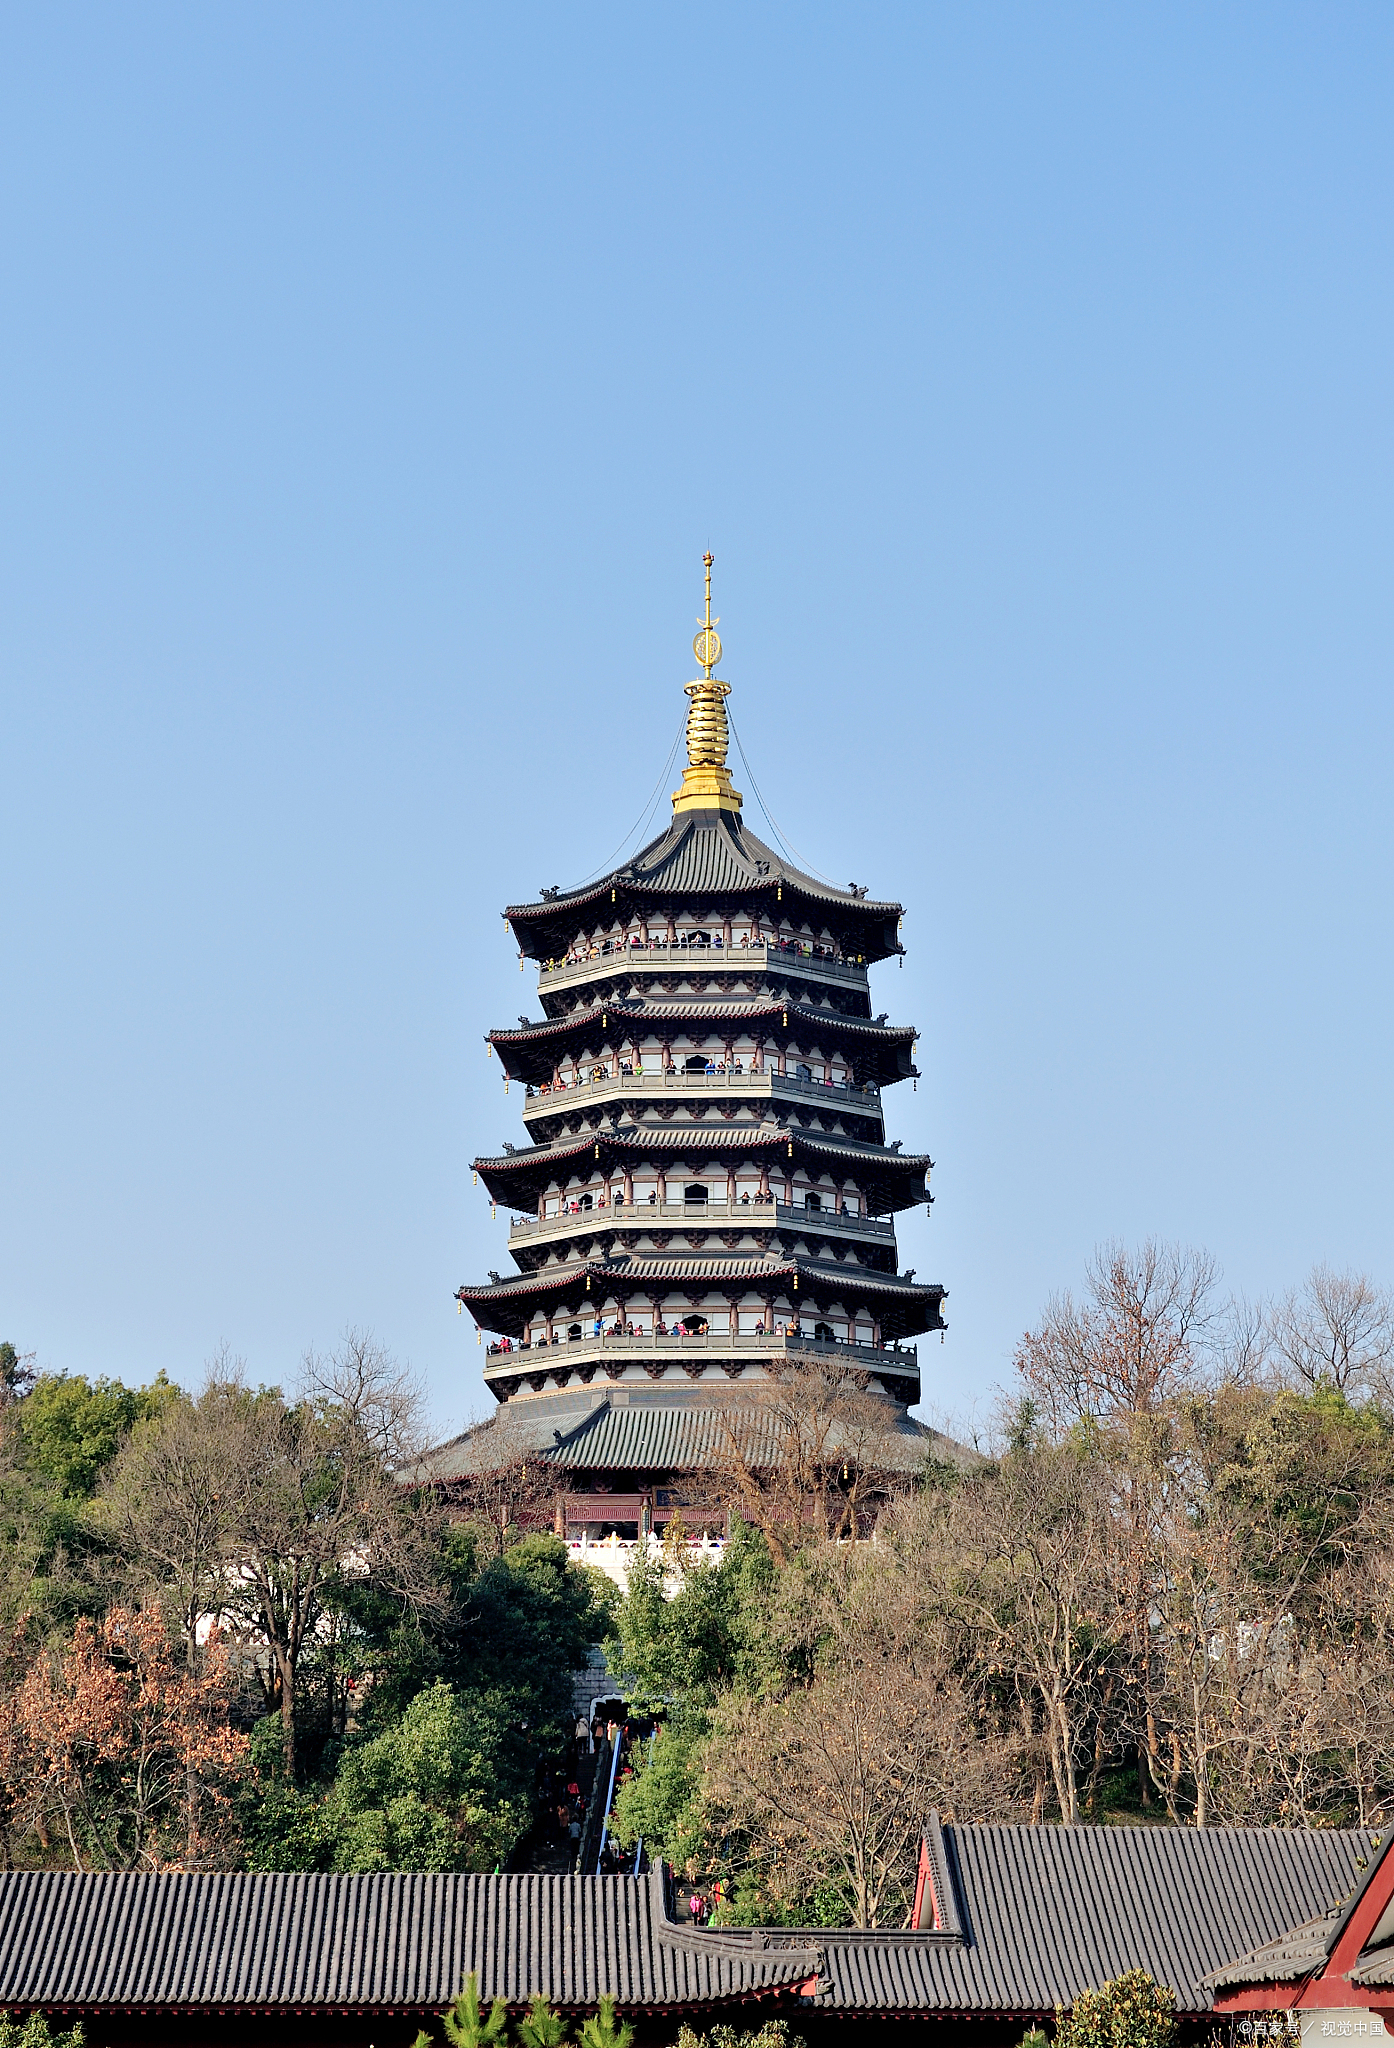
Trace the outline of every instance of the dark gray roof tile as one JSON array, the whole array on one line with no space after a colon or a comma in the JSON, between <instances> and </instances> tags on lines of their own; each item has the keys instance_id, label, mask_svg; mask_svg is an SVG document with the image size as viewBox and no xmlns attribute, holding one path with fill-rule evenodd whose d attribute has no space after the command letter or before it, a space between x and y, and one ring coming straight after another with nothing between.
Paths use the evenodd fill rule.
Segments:
<instances>
[{"instance_id":1,"label":"dark gray roof tile","mask_svg":"<svg viewBox=\"0 0 1394 2048\"><path fill-rule=\"evenodd\" d=\"M440 2009L476 1968L483 1993L518 2005L537 1992L572 2010L612 1993L622 2008L702 2007L764 1994L793 2004L816 1971L821 1986L807 2003L834 2011L1042 2014L1133 1968L1174 1989L1183 2015L1209 2010L1208 1982L1225 1973L1226 1959L1261 1951L1359 1887L1370 1838L1359 1831L967 1826L945 1828L935 1854L953 1883L962 1933L815 1929L700 1934L667 1919L661 1880L505 1875L6 1874L0 1877L0 2007Z\"/></svg>"}]
</instances>

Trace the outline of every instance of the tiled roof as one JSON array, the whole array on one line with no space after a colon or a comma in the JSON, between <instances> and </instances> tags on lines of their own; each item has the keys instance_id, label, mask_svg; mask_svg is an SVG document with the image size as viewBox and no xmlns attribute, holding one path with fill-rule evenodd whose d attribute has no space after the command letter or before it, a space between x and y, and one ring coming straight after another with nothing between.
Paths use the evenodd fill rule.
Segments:
<instances>
[{"instance_id":1,"label":"tiled roof","mask_svg":"<svg viewBox=\"0 0 1394 2048\"><path fill-rule=\"evenodd\" d=\"M413 1475L439 1485L465 1479L527 1453L564 1469L608 1471L699 1471L710 1463L715 1449L727 1441L721 1415L758 1416L758 1398L717 1389L716 1399L696 1387L670 1390L626 1389L621 1392L549 1394L512 1402L498 1416L427 1452ZM885 1442L875 1460L880 1468L895 1470L920 1470L929 1454L969 1471L982 1462L975 1452L919 1422L897 1407L890 1411Z\"/></svg>"},{"instance_id":2,"label":"tiled roof","mask_svg":"<svg viewBox=\"0 0 1394 2048\"><path fill-rule=\"evenodd\" d=\"M1387 1830L1360 1835L1361 1851L1354 1881L1340 1889L1322 1912L1282 1932L1212 1972L1206 1981L1213 1991L1220 1992L1267 1984L1295 1982L1326 1968L1367 1889L1378 1881L1388 1887L1387 1859L1394 1856L1394 1844ZM1394 1933L1388 1908L1367 1938L1370 1943L1348 1973L1351 1982L1373 1987L1394 1982L1394 1955L1386 1945Z\"/></svg>"},{"instance_id":3,"label":"tiled roof","mask_svg":"<svg viewBox=\"0 0 1394 2048\"><path fill-rule=\"evenodd\" d=\"M1255 1945L1349 1888L1368 1837L1354 1832L1215 1828L1002 1826L945 1828L945 1840L969 1939L961 1950L914 1952L916 1961L888 1956L849 1966L841 2002L901 2004L920 2001L967 2011L1004 2008L1045 2012L1131 1969L1141 1968L1175 1991L1181 2012L1205 2012L1211 2003L1203 1980L1221 1959Z\"/></svg>"},{"instance_id":4,"label":"tiled roof","mask_svg":"<svg viewBox=\"0 0 1394 2048\"><path fill-rule=\"evenodd\" d=\"M763 1282L804 1278L820 1282L827 1289L896 1296L906 1300L940 1297L945 1290L937 1284L916 1282L899 1275L833 1261L808 1259L772 1260L758 1255L704 1251L697 1253L656 1256L628 1254L605 1261L591 1260L564 1267L545 1266L495 1283L457 1289L457 1299L472 1304L564 1293L588 1277L600 1286L642 1291L650 1282L711 1280L720 1284L735 1279ZM597 1304L605 1297L593 1285L592 1292Z\"/></svg>"},{"instance_id":5,"label":"tiled roof","mask_svg":"<svg viewBox=\"0 0 1394 2048\"><path fill-rule=\"evenodd\" d=\"M739 1433L743 1454L755 1464L778 1456L777 1435L772 1422L763 1429L758 1401L738 1401L716 1406L682 1408L678 1407L603 1406L588 1425L566 1437L548 1456L548 1461L564 1469L626 1471L631 1470L697 1472L709 1465L731 1446L733 1427ZM878 1451L877 1469L919 1470L936 1444L949 1442L902 1415L901 1421L887 1429L884 1459Z\"/></svg>"},{"instance_id":6,"label":"tiled roof","mask_svg":"<svg viewBox=\"0 0 1394 2048\"><path fill-rule=\"evenodd\" d=\"M1322 1967L1328 1956L1331 1943L1346 1914L1342 1907L1287 1931L1277 1938L1214 1971L1207 1980L1212 1989L1219 1990L1244 1985L1295 1981Z\"/></svg>"},{"instance_id":7,"label":"tiled roof","mask_svg":"<svg viewBox=\"0 0 1394 2048\"><path fill-rule=\"evenodd\" d=\"M730 1150L735 1144L761 1150L793 1143L797 1149L825 1157L924 1172L934 1164L929 1155L906 1154L891 1147L864 1144L823 1132L815 1136L798 1127L723 1122L688 1126L656 1125L595 1132L554 1145L522 1147L510 1154L479 1157L472 1162L472 1170L497 1172L570 1160L600 1148L611 1154L677 1153ZM632 1211L625 1210L626 1221L632 1218Z\"/></svg>"},{"instance_id":8,"label":"tiled roof","mask_svg":"<svg viewBox=\"0 0 1394 2048\"><path fill-rule=\"evenodd\" d=\"M0 2006L439 2009L451 2002L471 1968L479 1970L481 1994L519 2004L538 1992L567 2007L594 2005L605 1991L625 2005L663 2007L734 1999L808 1974L806 1957L757 1953L686 1935L666 1921L659 1874L645 1880L528 1875L8 1874L0 1876Z\"/></svg>"},{"instance_id":9,"label":"tiled roof","mask_svg":"<svg viewBox=\"0 0 1394 2048\"><path fill-rule=\"evenodd\" d=\"M665 831L621 867L598 881L538 902L509 906L504 915L510 919L534 920L602 900L620 885L634 895L701 894L762 891L780 886L857 913L885 918L900 915L901 904L867 900L802 872L757 838L737 816L714 811L677 814Z\"/></svg>"},{"instance_id":10,"label":"tiled roof","mask_svg":"<svg viewBox=\"0 0 1394 2048\"><path fill-rule=\"evenodd\" d=\"M1230 1955L1259 1950L1357 1882L1367 1834L1332 1830L956 1826L944 1828L933 1860L953 1885L958 1923L937 1931L759 1930L699 1933L668 1919L660 1873L645 1880L529 1875L6 1874L0 1877L0 2007L53 2009L439 2011L474 1968L485 1999L500 1994L516 2007L536 1992L573 2011L612 1993L623 2011L699 2008L759 1996L788 2011L1041 2016L1133 1968L1174 1989L1182 2015L1209 2011L1208 1983Z\"/></svg>"},{"instance_id":11,"label":"tiled roof","mask_svg":"<svg viewBox=\"0 0 1394 2048\"><path fill-rule=\"evenodd\" d=\"M656 1004L652 1007L635 1003L594 1004L585 1010L519 1027L494 1029L486 1034L486 1041L498 1046L525 1046L548 1043L608 1017L638 1025L662 1027L693 1022L705 1025L717 1019L735 1024L788 1016L791 1020L824 1030L871 1039L879 1043L907 1043L919 1036L916 1027L891 1025L791 1001L767 1002L720 998L708 1003Z\"/></svg>"}]
</instances>

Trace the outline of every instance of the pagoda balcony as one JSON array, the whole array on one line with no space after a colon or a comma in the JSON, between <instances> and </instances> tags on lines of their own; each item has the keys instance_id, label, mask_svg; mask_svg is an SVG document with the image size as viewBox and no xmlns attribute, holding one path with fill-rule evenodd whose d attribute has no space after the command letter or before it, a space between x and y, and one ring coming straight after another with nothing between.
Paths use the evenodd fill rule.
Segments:
<instances>
[{"instance_id":1,"label":"pagoda balcony","mask_svg":"<svg viewBox=\"0 0 1394 2048\"><path fill-rule=\"evenodd\" d=\"M592 1208L550 1216L513 1218L509 1231L509 1244L544 1242L585 1232L610 1234L620 1230L641 1233L651 1225L726 1228L738 1222L756 1232L778 1226L817 1231L829 1235L854 1237L884 1245L895 1242L894 1220L777 1201L732 1204L710 1197L704 1205L680 1201L622 1204L601 1209Z\"/></svg>"},{"instance_id":2,"label":"pagoda balcony","mask_svg":"<svg viewBox=\"0 0 1394 2048\"><path fill-rule=\"evenodd\" d=\"M825 949L819 951L773 945L683 946L652 938L647 945L626 946L614 940L594 947L584 956L540 965L538 987L544 993L586 984L600 974L608 975L631 967L637 971L675 973L699 967L706 972L738 973L747 969L763 975L773 969L790 970L813 981L833 981L865 989L868 985L868 966L838 956Z\"/></svg>"},{"instance_id":3,"label":"pagoda balcony","mask_svg":"<svg viewBox=\"0 0 1394 2048\"><path fill-rule=\"evenodd\" d=\"M619 1097L670 1099L713 1094L744 1100L767 1101L778 1095L835 1104L854 1114L880 1117L881 1088L875 1083L832 1082L769 1070L755 1071L689 1072L685 1070L603 1073L599 1079L565 1080L547 1087L546 1092L528 1083L523 1111L524 1120L553 1113L559 1101L593 1100L598 1103Z\"/></svg>"},{"instance_id":4,"label":"pagoda balcony","mask_svg":"<svg viewBox=\"0 0 1394 2048\"><path fill-rule=\"evenodd\" d=\"M579 1338L560 1337L553 1344L514 1344L506 1352L498 1345L488 1345L484 1373L486 1381L553 1375L607 1362L616 1379L630 1360L637 1364L668 1362L688 1366L699 1360L715 1364L782 1360L792 1357L838 1357L873 1373L901 1379L918 1374L918 1348L857 1341L817 1338L797 1332L731 1334L710 1329L697 1335L633 1336L587 1333Z\"/></svg>"}]
</instances>

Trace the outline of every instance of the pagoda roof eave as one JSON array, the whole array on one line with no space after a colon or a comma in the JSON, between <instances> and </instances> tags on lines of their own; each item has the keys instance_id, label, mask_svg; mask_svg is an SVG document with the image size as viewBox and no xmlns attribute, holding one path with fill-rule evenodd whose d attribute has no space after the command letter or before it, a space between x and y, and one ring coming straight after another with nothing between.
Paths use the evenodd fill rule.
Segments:
<instances>
[{"instance_id":1,"label":"pagoda roof eave","mask_svg":"<svg viewBox=\"0 0 1394 2048\"><path fill-rule=\"evenodd\" d=\"M748 896L788 889L816 901L836 904L857 915L880 921L903 917L905 907L897 902L858 897L800 875L797 871L784 870L744 882L682 890L615 871L597 883L535 902L507 906L501 915L511 924L543 921L566 910L583 909L607 900L617 901L620 889L628 896L658 900L684 894L708 896Z\"/></svg>"},{"instance_id":2,"label":"pagoda roof eave","mask_svg":"<svg viewBox=\"0 0 1394 2048\"><path fill-rule=\"evenodd\" d=\"M811 1259L720 1258L698 1254L685 1258L583 1260L562 1270L543 1270L476 1287L461 1285L455 1299L469 1310L479 1328L511 1335L523 1329L526 1312L540 1304L567 1305L573 1313L587 1297L596 1311L610 1297L638 1298L650 1293L655 1287L764 1289L781 1286L797 1294L800 1287L828 1302L843 1298L897 1305L907 1321L906 1334L920 1334L935 1326L946 1290L942 1286Z\"/></svg>"},{"instance_id":3,"label":"pagoda roof eave","mask_svg":"<svg viewBox=\"0 0 1394 2048\"><path fill-rule=\"evenodd\" d=\"M737 1002L726 1000L678 1005L665 1004L660 1008L636 1007L631 998L536 1022L525 1027L497 1028L485 1033L486 1041L497 1048L549 1043L600 1019L602 1027L610 1016L633 1023L667 1024L721 1020L752 1022L767 1018L786 1016L887 1044L912 1043L919 1035L917 1026L884 1024L793 1001Z\"/></svg>"},{"instance_id":4,"label":"pagoda roof eave","mask_svg":"<svg viewBox=\"0 0 1394 2048\"><path fill-rule=\"evenodd\" d=\"M716 810L677 813L660 834L628 860L595 881L531 901L511 905L502 913L514 930L565 918L608 900L618 903L621 891L628 900L655 902L682 900L752 900L788 890L812 902L834 907L859 923L884 925L904 913L900 903L873 901L852 888L841 889L802 871L755 836L740 817Z\"/></svg>"},{"instance_id":5,"label":"pagoda roof eave","mask_svg":"<svg viewBox=\"0 0 1394 2048\"><path fill-rule=\"evenodd\" d=\"M923 1177L934 1164L929 1155L911 1155L825 1136L814 1138L796 1127L726 1125L711 1127L660 1127L589 1133L564 1145L525 1148L500 1157L476 1158L471 1169L483 1176L494 1200L509 1201L506 1191L495 1193L492 1182L564 1165L588 1155L598 1161L662 1154L679 1157L688 1154L788 1149L789 1157L809 1156L863 1168L883 1175Z\"/></svg>"}]
</instances>

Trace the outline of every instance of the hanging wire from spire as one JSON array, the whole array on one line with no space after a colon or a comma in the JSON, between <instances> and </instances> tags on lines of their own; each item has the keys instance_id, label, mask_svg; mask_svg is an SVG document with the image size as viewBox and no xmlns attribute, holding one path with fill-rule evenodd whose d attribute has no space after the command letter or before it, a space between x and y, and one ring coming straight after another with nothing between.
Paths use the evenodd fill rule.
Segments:
<instances>
[{"instance_id":1,"label":"hanging wire from spire","mask_svg":"<svg viewBox=\"0 0 1394 2048\"><path fill-rule=\"evenodd\" d=\"M686 721L685 716L677 730L662 769L646 804L638 819L627 831L612 855L588 873L576 887L584 887L589 881L611 871L621 856L637 838L641 843L651 817L668 782L676 756L686 736Z\"/></svg>"},{"instance_id":2,"label":"hanging wire from spire","mask_svg":"<svg viewBox=\"0 0 1394 2048\"><path fill-rule=\"evenodd\" d=\"M728 708L727 715L728 724L753 794L780 850L790 862L802 868L835 889L840 886L795 849L781 832L760 789L742 742L735 722Z\"/></svg>"}]
</instances>

